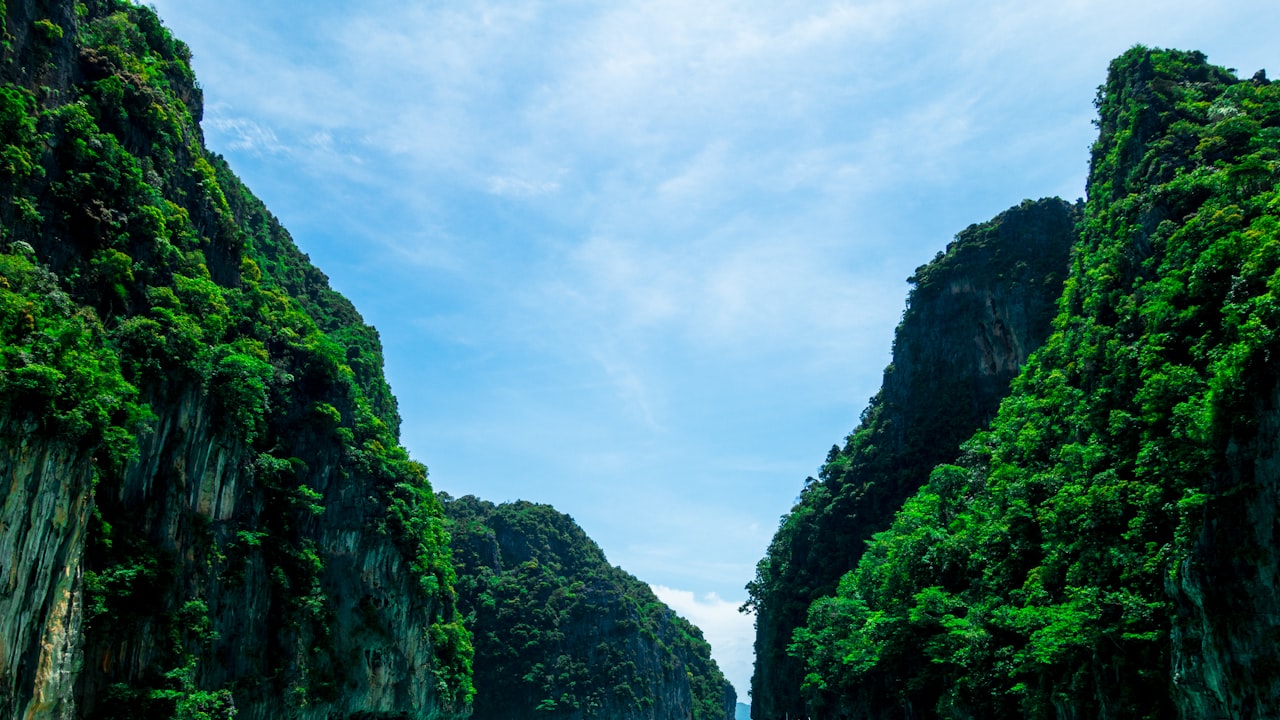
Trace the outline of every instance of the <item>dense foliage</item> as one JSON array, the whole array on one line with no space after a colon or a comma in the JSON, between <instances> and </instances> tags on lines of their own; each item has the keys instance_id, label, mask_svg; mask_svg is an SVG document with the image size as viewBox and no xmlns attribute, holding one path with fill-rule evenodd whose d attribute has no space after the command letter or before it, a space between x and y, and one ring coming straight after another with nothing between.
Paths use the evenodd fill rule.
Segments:
<instances>
[{"instance_id":1,"label":"dense foliage","mask_svg":"<svg viewBox=\"0 0 1280 720\"><path fill-rule=\"evenodd\" d=\"M692 718L696 720L729 720L735 711L736 694L721 674L700 631L660 602L645 583L609 564L601 550L572 519L548 506L523 502L496 505L469 496L445 500L458 576L459 606L475 639L475 720L503 720L516 717L577 718Z\"/></svg>"},{"instance_id":2,"label":"dense foliage","mask_svg":"<svg viewBox=\"0 0 1280 720\"><path fill-rule=\"evenodd\" d=\"M805 691L824 717L1154 718L1209 716L1187 704L1213 694L1213 716L1268 717L1280 712L1273 621L1252 604L1274 595L1274 586L1244 577L1273 562L1274 544L1251 545L1250 532L1271 539L1272 525L1254 529L1250 519L1275 517L1274 474L1265 463L1275 440L1258 432L1276 411L1280 276L1280 91L1260 74L1243 81L1195 53L1134 48L1114 62L1098 96L1100 136L1092 151L1089 202L1052 336L1027 364L989 429L970 439L958 464L938 467L830 596L815 601L791 651L806 667ZM1243 627L1211 675L1184 676L1217 648L1175 640ZM1214 611L1197 615L1203 594L1223 595ZM1239 536L1218 535L1231 526L1243 530Z\"/></svg>"},{"instance_id":3,"label":"dense foliage","mask_svg":"<svg viewBox=\"0 0 1280 720\"><path fill-rule=\"evenodd\" d=\"M1079 208L1056 198L1022 203L989 222L971 226L910 278L913 287L894 341L893 363L885 370L883 387L864 412L861 423L841 447L833 447L817 479L809 478L795 507L785 516L749 588L749 606L756 611L756 667L752 682L752 716L761 719L806 714L801 688L805 665L787 654L794 630L804 624L811 601L834 592L841 575L855 567L871 535L887 528L901 503L924 484L933 465L955 459L959 444L992 418L1017 368L1051 331L1052 312L1068 267L1067 251L1075 239Z\"/></svg>"},{"instance_id":4,"label":"dense foliage","mask_svg":"<svg viewBox=\"0 0 1280 720\"><path fill-rule=\"evenodd\" d=\"M234 714L229 693L204 687L194 659L209 642L205 590L172 576L182 559L148 523L160 509L140 507L125 489L138 443L153 437L152 410L194 401L229 451L252 481L253 509L213 528L206 517L185 516L181 534L206 538L203 546L184 550L202 559L216 584L234 584L247 568L261 565L272 581L272 633L316 645L312 658L275 657L275 675L258 681L289 683L263 692L291 693L301 705L331 696L338 657L325 656L332 602L319 585L329 560L310 538L330 499L312 481L318 466L332 464L338 477L368 485L380 519L373 529L394 539L432 616L429 633L442 705L461 713L471 701L470 640L454 612L454 576L442 514L421 466L398 443L398 413L383 376L380 339L218 157L204 149L200 131L201 93L191 74L189 49L162 27L153 11L125 0L48 3L48 17L27 18L28 5L3 7L7 31L0 82L0 337L0 412L44 438L95 448L97 502L86 553L87 647L109 649L142 625L165 627L174 641L165 664L126 684L104 689L103 717L207 717Z\"/></svg>"}]
</instances>

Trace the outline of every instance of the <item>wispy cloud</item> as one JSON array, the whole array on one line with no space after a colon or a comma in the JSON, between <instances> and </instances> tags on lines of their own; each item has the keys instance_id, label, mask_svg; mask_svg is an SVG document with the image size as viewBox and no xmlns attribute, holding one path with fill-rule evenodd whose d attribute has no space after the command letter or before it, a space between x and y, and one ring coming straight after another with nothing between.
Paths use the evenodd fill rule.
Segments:
<instances>
[{"instance_id":1,"label":"wispy cloud","mask_svg":"<svg viewBox=\"0 0 1280 720\"><path fill-rule=\"evenodd\" d=\"M555 193L561 187L557 181L549 180L532 180L516 177L501 177L496 176L488 178L488 191L496 195L521 198L530 198Z\"/></svg>"},{"instance_id":2,"label":"wispy cloud","mask_svg":"<svg viewBox=\"0 0 1280 720\"><path fill-rule=\"evenodd\" d=\"M220 144L231 150L240 151L255 155L285 155L290 151L278 138L273 129L249 118L229 116L227 107L214 105L207 113L203 123L204 130L219 133L225 138Z\"/></svg>"}]
</instances>

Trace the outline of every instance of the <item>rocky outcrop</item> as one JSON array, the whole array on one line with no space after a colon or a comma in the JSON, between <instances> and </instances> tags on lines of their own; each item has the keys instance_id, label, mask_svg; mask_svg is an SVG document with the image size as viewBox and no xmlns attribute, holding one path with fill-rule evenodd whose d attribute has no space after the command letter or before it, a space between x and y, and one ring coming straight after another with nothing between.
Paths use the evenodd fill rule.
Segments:
<instances>
[{"instance_id":1,"label":"rocky outcrop","mask_svg":"<svg viewBox=\"0 0 1280 720\"><path fill-rule=\"evenodd\" d=\"M458 571L459 604L476 641L474 720L498 720L535 716L563 720L609 719L614 720L731 720L736 710L736 693L720 672L700 631L659 601L647 585L608 563L601 549L567 516L548 506L522 502L494 505L469 496L444 500Z\"/></svg>"},{"instance_id":2,"label":"rocky outcrop","mask_svg":"<svg viewBox=\"0 0 1280 720\"><path fill-rule=\"evenodd\" d=\"M200 92L189 69L189 52L147 8L117 0L18 0L3 4L6 43L0 73L0 137L7 158L0 168L0 493L0 715L27 720L175 717L323 720L462 716L471 700L470 642L454 611L453 574L441 513L424 471L398 444L398 413L382 376L379 338L222 162L200 144Z\"/></svg>"},{"instance_id":3,"label":"rocky outcrop","mask_svg":"<svg viewBox=\"0 0 1280 720\"><path fill-rule=\"evenodd\" d=\"M841 576L855 567L871 535L887 528L899 506L925 482L934 465L955 459L960 443L992 417L1020 367L1049 334L1056 305L1068 267L1068 251L1075 239L1080 207L1058 199L1023 202L987 223L970 226L909 280L914 284L894 340L892 364L885 370L882 387L843 446L833 447L817 480L810 478L797 504L784 519L748 590L756 617L756 663L752 683L752 716L758 720L809 715L801 690L805 674L802 663L787 654L794 630L804 624L811 601L833 592Z\"/></svg>"}]
</instances>

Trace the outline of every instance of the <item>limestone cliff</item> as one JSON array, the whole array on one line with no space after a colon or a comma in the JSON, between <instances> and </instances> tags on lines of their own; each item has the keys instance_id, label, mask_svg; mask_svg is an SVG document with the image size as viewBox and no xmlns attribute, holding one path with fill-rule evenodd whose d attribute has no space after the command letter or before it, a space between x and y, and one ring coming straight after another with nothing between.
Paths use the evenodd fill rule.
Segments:
<instances>
[{"instance_id":1,"label":"limestone cliff","mask_svg":"<svg viewBox=\"0 0 1280 720\"><path fill-rule=\"evenodd\" d=\"M424 474L397 443L399 417L382 375L379 339L219 158L204 149L199 124L202 96L189 67L189 50L162 27L152 11L123 0L12 0L2 5L5 38L0 76L0 500L0 716L16 718L403 718L465 715L471 698L469 638L454 610L453 571L440 509Z\"/></svg>"},{"instance_id":2,"label":"limestone cliff","mask_svg":"<svg viewBox=\"0 0 1280 720\"><path fill-rule=\"evenodd\" d=\"M469 496L444 500L458 571L459 605L476 642L475 680L477 691L474 720L499 720L535 716L561 720L607 719L612 720L731 720L736 710L736 693L720 672L700 631L659 601L647 585L608 563L602 551L572 519L548 506L522 502L494 505Z\"/></svg>"},{"instance_id":3,"label":"limestone cliff","mask_svg":"<svg viewBox=\"0 0 1280 720\"><path fill-rule=\"evenodd\" d=\"M75 707L72 697L80 658L82 619L82 557L90 503L92 464L87 452L73 444L49 442L31 437L32 426L11 421L0 425L0 435L17 440L5 443L0 458L0 476L7 486L0 516L0 568L4 583L0 598L0 677L5 682L0 688L1 707L16 717L71 718Z\"/></svg>"},{"instance_id":4,"label":"limestone cliff","mask_svg":"<svg viewBox=\"0 0 1280 720\"><path fill-rule=\"evenodd\" d=\"M808 714L801 693L805 672L801 663L787 654L794 630L804 624L811 600L834 591L839 578L856 565L868 539L888 526L897 508L924 483L933 465L956 458L959 444L993 415L1010 382L1029 355L1048 336L1056 300L1061 291L1080 208L1058 199L1024 202L986 223L967 227L930 263L919 268L910 280L914 285L894 340L892 363L885 371L882 389L862 415L862 422L841 447L833 447L817 480L809 479L797 505L784 518L749 590L756 615L756 664L752 684L752 717L761 719Z\"/></svg>"},{"instance_id":5,"label":"limestone cliff","mask_svg":"<svg viewBox=\"0 0 1280 720\"><path fill-rule=\"evenodd\" d=\"M1280 571L1278 464L1280 425L1280 88L1259 72L1248 80L1209 63L1203 53L1136 47L1113 61L1097 97L1099 137L1092 150L1088 196L1051 335L1028 359L989 425L966 442L956 463L935 468L924 486L901 505L887 530L873 536L853 569L830 595L814 600L790 650L805 670L803 692L823 717L866 719L953 717L1074 719L1083 718L1280 718L1280 662L1276 586Z\"/></svg>"}]
</instances>

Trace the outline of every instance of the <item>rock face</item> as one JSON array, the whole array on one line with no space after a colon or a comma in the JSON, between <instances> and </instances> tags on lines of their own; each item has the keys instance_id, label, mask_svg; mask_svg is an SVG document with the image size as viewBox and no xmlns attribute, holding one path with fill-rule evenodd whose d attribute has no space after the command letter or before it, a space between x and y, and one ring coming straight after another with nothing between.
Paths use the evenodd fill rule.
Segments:
<instances>
[{"instance_id":1,"label":"rock face","mask_svg":"<svg viewBox=\"0 0 1280 720\"><path fill-rule=\"evenodd\" d=\"M1168 593L1177 600L1180 622L1171 627L1172 686L1182 718L1270 717L1280 708L1280 674L1275 668L1278 654L1274 640L1280 636L1280 601L1273 589L1280 586L1280 540L1277 536L1277 522L1280 518L1280 384L1256 399L1257 435L1233 438L1228 448L1228 470L1213 482L1217 496L1199 529L1193 552L1182 561L1175 579L1169 580Z\"/></svg>"},{"instance_id":2,"label":"rock face","mask_svg":"<svg viewBox=\"0 0 1280 720\"><path fill-rule=\"evenodd\" d=\"M404 555L389 536L370 531L383 521L386 508L369 496L374 488L341 470L341 444L322 434L299 435L289 449L289 458L307 457L305 466L291 468L312 492L302 498L273 487L265 460L220 433L206 399L190 390L150 405L162 411L140 437L138 459L127 466L123 481L113 487L104 484L95 496L100 516L110 520L113 547L91 546L89 561L103 585L122 572L137 584L104 602L86 635L78 702L92 717L131 717L138 709L164 705L154 694L175 670L188 672L179 682L195 688L229 689L239 718L394 717L439 706L429 632L434 603L421 594ZM113 545L123 539L129 550Z\"/></svg>"},{"instance_id":3,"label":"rock face","mask_svg":"<svg viewBox=\"0 0 1280 720\"><path fill-rule=\"evenodd\" d=\"M567 516L548 506L523 502L495 505L470 496L445 500L458 574L459 605L475 638L475 720L539 717L573 720L596 718L615 720L732 720L736 709L736 693L720 672L700 631L660 602L645 584L608 563L599 547Z\"/></svg>"},{"instance_id":4,"label":"rock face","mask_svg":"<svg viewBox=\"0 0 1280 720\"><path fill-rule=\"evenodd\" d=\"M839 578L854 567L871 535L887 528L897 508L925 482L933 465L955 459L960 443L990 419L1026 357L1046 339L1068 265L1068 250L1075 240L1080 208L1058 199L1024 202L986 223L969 227L909 280L915 285L895 336L892 364L885 370L882 388L843 447L833 447L817 480L809 479L798 503L784 519L748 590L756 616L756 664L752 682L752 716L758 720L811 714L800 691L806 673L801 663L787 654L794 630L804 624L811 601L834 591Z\"/></svg>"},{"instance_id":5,"label":"rock face","mask_svg":"<svg viewBox=\"0 0 1280 720\"><path fill-rule=\"evenodd\" d=\"M15 1L1 4L5 33L0 81L0 445L0 716L15 718L290 718L319 720L462 716L472 700L470 640L454 610L453 572L440 508L420 466L398 444L398 414L382 375L379 337L295 247L288 235L220 160L203 148L199 125L201 101L185 45L170 36L150 10L122 0Z\"/></svg>"},{"instance_id":6,"label":"rock face","mask_svg":"<svg viewBox=\"0 0 1280 720\"><path fill-rule=\"evenodd\" d=\"M74 706L71 699L79 663L82 622L82 556L89 512L92 465L86 453L77 447L30 437L32 427L12 423L0 424L0 436L20 439L6 444L0 458L0 475L6 485L0 516L0 565L4 584L0 599L0 636L3 640L1 706L14 717L37 716L55 718L73 718Z\"/></svg>"}]
</instances>

